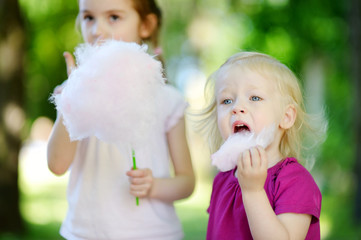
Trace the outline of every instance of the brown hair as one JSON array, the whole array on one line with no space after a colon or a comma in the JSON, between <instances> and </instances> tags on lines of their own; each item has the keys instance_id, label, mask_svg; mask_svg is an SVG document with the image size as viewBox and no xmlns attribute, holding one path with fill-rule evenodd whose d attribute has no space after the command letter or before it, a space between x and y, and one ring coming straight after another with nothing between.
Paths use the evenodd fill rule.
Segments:
<instances>
[{"instance_id":1,"label":"brown hair","mask_svg":"<svg viewBox=\"0 0 361 240\"><path fill-rule=\"evenodd\" d=\"M137 12L139 14L140 18L142 21L146 21L147 16L150 14L155 14L157 18L157 25L156 27L149 38L142 40L146 40L151 42L153 48L157 48L159 43L159 34L162 21L162 13L155 0L131 0L132 3L134 8ZM79 14L76 19L76 28L80 28L79 18Z\"/></svg>"},{"instance_id":2,"label":"brown hair","mask_svg":"<svg viewBox=\"0 0 361 240\"><path fill-rule=\"evenodd\" d=\"M149 38L143 40L149 40L152 44L154 48L158 47L159 41L159 33L162 21L162 13L155 0L132 0L134 8L138 13L142 21L146 21L146 17L150 14L155 14L157 18L157 25L153 32Z\"/></svg>"},{"instance_id":3,"label":"brown hair","mask_svg":"<svg viewBox=\"0 0 361 240\"><path fill-rule=\"evenodd\" d=\"M162 63L163 67L164 70L165 68L165 64L161 51L156 53L155 49L160 47L159 46L159 34L162 22L162 13L155 0L131 0L133 4L134 9L136 10L139 15L141 20L144 22L149 14L154 14L157 18L157 24L149 38L142 40L148 41L152 44L153 52L157 54L157 59ZM166 80L166 75L164 71L163 73Z\"/></svg>"}]
</instances>

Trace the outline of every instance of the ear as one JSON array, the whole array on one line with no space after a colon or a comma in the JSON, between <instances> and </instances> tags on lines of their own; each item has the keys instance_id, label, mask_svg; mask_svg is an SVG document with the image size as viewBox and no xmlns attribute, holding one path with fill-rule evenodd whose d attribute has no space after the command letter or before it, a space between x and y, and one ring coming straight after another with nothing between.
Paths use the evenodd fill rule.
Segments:
<instances>
[{"instance_id":1,"label":"ear","mask_svg":"<svg viewBox=\"0 0 361 240\"><path fill-rule=\"evenodd\" d=\"M288 104L286 108L284 114L283 118L282 118L280 123L280 127L284 129L288 129L292 127L294 124L296 119L297 113L295 106L292 104Z\"/></svg>"},{"instance_id":2,"label":"ear","mask_svg":"<svg viewBox=\"0 0 361 240\"><path fill-rule=\"evenodd\" d=\"M154 14L148 14L144 20L141 24L139 31L139 34L142 39L146 39L150 37L155 29L156 29L158 23L158 19L156 15Z\"/></svg>"}]
</instances>

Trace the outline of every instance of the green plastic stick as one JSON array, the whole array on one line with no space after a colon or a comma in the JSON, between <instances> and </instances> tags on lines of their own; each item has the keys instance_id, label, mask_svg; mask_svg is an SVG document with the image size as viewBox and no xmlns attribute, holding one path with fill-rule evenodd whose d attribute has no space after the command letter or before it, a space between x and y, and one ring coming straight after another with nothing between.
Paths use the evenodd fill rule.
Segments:
<instances>
[{"instance_id":1,"label":"green plastic stick","mask_svg":"<svg viewBox=\"0 0 361 240\"><path fill-rule=\"evenodd\" d=\"M137 169L136 162L135 153L134 149L132 149L132 153L133 163L133 170ZM139 199L140 198L136 197L136 205L139 206Z\"/></svg>"}]
</instances>

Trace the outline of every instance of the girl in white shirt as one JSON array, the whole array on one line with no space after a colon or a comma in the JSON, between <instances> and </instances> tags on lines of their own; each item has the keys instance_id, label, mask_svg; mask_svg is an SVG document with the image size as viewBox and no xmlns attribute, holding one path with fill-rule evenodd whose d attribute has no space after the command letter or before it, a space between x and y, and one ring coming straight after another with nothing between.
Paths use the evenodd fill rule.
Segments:
<instances>
[{"instance_id":1,"label":"girl in white shirt","mask_svg":"<svg viewBox=\"0 0 361 240\"><path fill-rule=\"evenodd\" d=\"M183 239L182 227L173 207L173 201L188 197L193 192L195 181L194 174L185 134L184 112L186 105L180 93L170 86L166 86L167 92L165 99L167 106L162 117L162 131L154 135L154 141L145 147L143 156L137 156L138 169L132 171L131 160L114 145L103 142L95 137L90 137L80 141L70 141L68 133L64 125L62 116L59 114L53 128L48 145L48 167L55 175L62 175L70 168L70 177L68 187L68 211L60 231L61 235L67 239ZM79 0L79 10L78 21L84 41L88 43L95 44L102 40L111 39L140 43L148 40L156 50L158 46L157 36L161 21L161 13L154 0ZM64 56L66 60L68 75L75 66L75 61L70 53L65 52ZM134 196L140 198L140 205L136 205ZM170 160L174 170L174 175L170 174ZM61 92L62 87L56 87L54 94Z\"/></svg>"}]
</instances>

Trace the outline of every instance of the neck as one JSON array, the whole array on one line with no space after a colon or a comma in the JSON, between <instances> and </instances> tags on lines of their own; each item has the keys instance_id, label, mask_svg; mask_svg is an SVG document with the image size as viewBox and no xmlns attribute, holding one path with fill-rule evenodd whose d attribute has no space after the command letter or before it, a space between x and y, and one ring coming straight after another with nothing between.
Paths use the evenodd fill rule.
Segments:
<instances>
[{"instance_id":1,"label":"neck","mask_svg":"<svg viewBox=\"0 0 361 240\"><path fill-rule=\"evenodd\" d=\"M268 153L268 152L266 153L268 161L268 168L270 168L274 166L283 159L283 157L279 152L279 151L276 153Z\"/></svg>"},{"instance_id":2,"label":"neck","mask_svg":"<svg viewBox=\"0 0 361 240\"><path fill-rule=\"evenodd\" d=\"M268 161L268 168L272 167L282 160L284 157L281 153L279 149L280 141L280 136L279 138L276 134L275 140L265 149Z\"/></svg>"}]
</instances>

